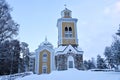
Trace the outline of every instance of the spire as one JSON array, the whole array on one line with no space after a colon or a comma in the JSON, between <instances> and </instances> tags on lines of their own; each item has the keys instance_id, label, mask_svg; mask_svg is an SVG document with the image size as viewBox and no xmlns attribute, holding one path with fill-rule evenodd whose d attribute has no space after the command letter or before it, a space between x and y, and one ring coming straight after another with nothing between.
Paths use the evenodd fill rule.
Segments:
<instances>
[{"instance_id":1,"label":"spire","mask_svg":"<svg viewBox=\"0 0 120 80\"><path fill-rule=\"evenodd\" d=\"M47 41L47 35L45 38L45 41Z\"/></svg>"},{"instance_id":2,"label":"spire","mask_svg":"<svg viewBox=\"0 0 120 80\"><path fill-rule=\"evenodd\" d=\"M64 5L66 10L67 5L65 4Z\"/></svg>"},{"instance_id":3,"label":"spire","mask_svg":"<svg viewBox=\"0 0 120 80\"><path fill-rule=\"evenodd\" d=\"M61 10L61 14L62 18L71 18L72 17L71 14L72 11L66 8L66 6L68 5L64 4L65 8L62 12Z\"/></svg>"}]
</instances>

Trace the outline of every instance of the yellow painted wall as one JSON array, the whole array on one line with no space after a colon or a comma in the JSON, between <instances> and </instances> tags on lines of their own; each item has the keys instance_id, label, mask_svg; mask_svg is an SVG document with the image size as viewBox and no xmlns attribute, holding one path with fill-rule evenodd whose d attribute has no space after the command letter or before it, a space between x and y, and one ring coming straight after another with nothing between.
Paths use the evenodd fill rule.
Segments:
<instances>
[{"instance_id":1,"label":"yellow painted wall","mask_svg":"<svg viewBox=\"0 0 120 80\"><path fill-rule=\"evenodd\" d=\"M42 52L41 50L39 57L40 57L39 60L39 74L43 73L42 72L42 66L45 64L47 64L47 73L50 73L51 71L51 63L50 65L51 58L50 60L51 53L47 50L43 50ZM42 59L42 55L43 57L44 52L47 53L47 62L43 62Z\"/></svg>"},{"instance_id":2,"label":"yellow painted wall","mask_svg":"<svg viewBox=\"0 0 120 80\"><path fill-rule=\"evenodd\" d=\"M76 44L75 39L63 39L63 44L72 44L70 45L74 44L72 45Z\"/></svg>"},{"instance_id":3,"label":"yellow painted wall","mask_svg":"<svg viewBox=\"0 0 120 80\"><path fill-rule=\"evenodd\" d=\"M75 31L74 22L62 22L62 37L65 37L64 32L65 34L65 29L66 25L67 27L71 27L72 29L72 33L74 38L75 36Z\"/></svg>"},{"instance_id":4,"label":"yellow painted wall","mask_svg":"<svg viewBox=\"0 0 120 80\"><path fill-rule=\"evenodd\" d=\"M72 45L78 45L75 40L76 39L75 36L75 29L74 22L62 22L62 34L63 40L62 41L63 45L71 44ZM64 39L65 35L64 36L65 32L65 28L66 26L69 27L73 28L72 29L72 36L74 36L68 39Z\"/></svg>"}]
</instances>

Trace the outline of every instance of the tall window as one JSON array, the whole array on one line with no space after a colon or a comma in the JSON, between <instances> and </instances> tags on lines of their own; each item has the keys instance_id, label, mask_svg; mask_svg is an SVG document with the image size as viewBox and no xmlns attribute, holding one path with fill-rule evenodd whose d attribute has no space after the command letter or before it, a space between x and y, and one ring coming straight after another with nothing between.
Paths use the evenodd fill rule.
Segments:
<instances>
[{"instance_id":1,"label":"tall window","mask_svg":"<svg viewBox=\"0 0 120 80\"><path fill-rule=\"evenodd\" d=\"M69 34L68 27L65 27L65 37L69 37Z\"/></svg>"},{"instance_id":2,"label":"tall window","mask_svg":"<svg viewBox=\"0 0 120 80\"><path fill-rule=\"evenodd\" d=\"M47 67L48 66L44 65L42 67L42 73L47 73Z\"/></svg>"},{"instance_id":3,"label":"tall window","mask_svg":"<svg viewBox=\"0 0 120 80\"><path fill-rule=\"evenodd\" d=\"M72 29L73 28L69 27L69 37L72 37Z\"/></svg>"},{"instance_id":4,"label":"tall window","mask_svg":"<svg viewBox=\"0 0 120 80\"><path fill-rule=\"evenodd\" d=\"M65 37L68 38L72 37L72 28L70 27L65 27Z\"/></svg>"},{"instance_id":5,"label":"tall window","mask_svg":"<svg viewBox=\"0 0 120 80\"><path fill-rule=\"evenodd\" d=\"M45 62L47 62L47 53L43 53L42 61Z\"/></svg>"}]
</instances>

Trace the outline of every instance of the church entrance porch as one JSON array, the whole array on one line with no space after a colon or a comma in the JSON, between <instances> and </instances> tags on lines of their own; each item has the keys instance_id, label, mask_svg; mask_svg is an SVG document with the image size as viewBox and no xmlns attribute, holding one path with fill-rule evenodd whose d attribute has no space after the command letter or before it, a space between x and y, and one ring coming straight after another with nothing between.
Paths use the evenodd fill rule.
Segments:
<instances>
[{"instance_id":1,"label":"church entrance porch","mask_svg":"<svg viewBox=\"0 0 120 80\"><path fill-rule=\"evenodd\" d=\"M80 54L70 53L66 53L68 54L60 54L55 57L56 65L57 70L65 70L73 68L75 68L79 70L83 70L83 64L82 55Z\"/></svg>"}]
</instances>

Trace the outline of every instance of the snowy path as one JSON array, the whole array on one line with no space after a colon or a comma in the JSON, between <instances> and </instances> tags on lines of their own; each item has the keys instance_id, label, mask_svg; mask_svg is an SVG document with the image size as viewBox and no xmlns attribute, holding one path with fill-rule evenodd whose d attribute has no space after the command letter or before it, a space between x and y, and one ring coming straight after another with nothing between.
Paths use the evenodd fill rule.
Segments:
<instances>
[{"instance_id":1,"label":"snowy path","mask_svg":"<svg viewBox=\"0 0 120 80\"><path fill-rule=\"evenodd\" d=\"M15 80L120 80L120 72L98 72L84 71L79 71L75 69L69 69L71 70L61 71L54 71L50 74L46 74L40 75L35 74L21 78Z\"/></svg>"}]
</instances>

